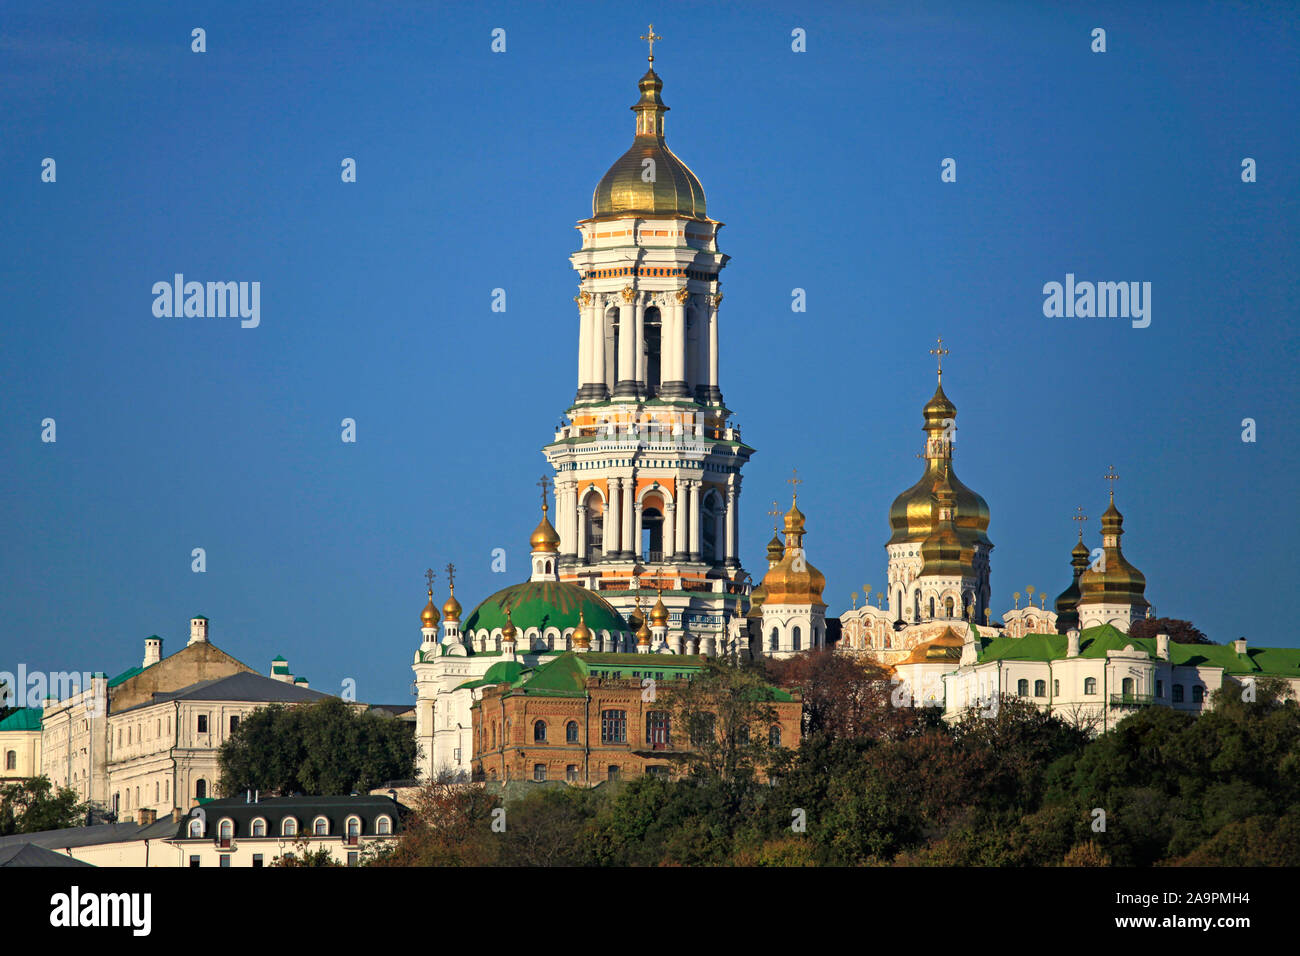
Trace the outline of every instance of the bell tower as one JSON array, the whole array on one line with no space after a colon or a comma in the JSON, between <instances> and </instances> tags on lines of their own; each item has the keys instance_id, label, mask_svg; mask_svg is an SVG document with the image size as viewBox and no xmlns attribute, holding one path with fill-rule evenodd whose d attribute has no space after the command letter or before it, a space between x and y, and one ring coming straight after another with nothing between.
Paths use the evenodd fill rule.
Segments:
<instances>
[{"instance_id":1,"label":"bell tower","mask_svg":"<svg viewBox=\"0 0 1300 956\"><path fill-rule=\"evenodd\" d=\"M648 603L662 588L671 647L693 645L714 654L749 590L739 559L740 470L752 454L724 403L719 378L720 273L729 258L717 248L721 223L708 217L700 179L666 146L662 81L653 68L654 27L643 38L651 44L650 67L639 81L633 144L607 171L594 190L592 216L577 223L582 247L569 258L578 276L578 351L576 396L553 440L543 449L555 472L559 576L597 591L626 616L640 599Z\"/></svg>"}]
</instances>

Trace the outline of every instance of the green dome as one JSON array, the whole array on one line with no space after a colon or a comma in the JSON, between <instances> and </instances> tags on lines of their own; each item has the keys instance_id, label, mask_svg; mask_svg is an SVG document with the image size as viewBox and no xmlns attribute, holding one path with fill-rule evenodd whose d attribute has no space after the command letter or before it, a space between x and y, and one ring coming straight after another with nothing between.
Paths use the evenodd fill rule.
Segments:
<instances>
[{"instance_id":1,"label":"green dome","mask_svg":"<svg viewBox=\"0 0 1300 956\"><path fill-rule=\"evenodd\" d=\"M592 631L627 632L629 627L614 607L594 592L570 582L542 581L512 585L492 595L475 607L462 624L462 633L468 635L481 630L491 631L504 627L506 620L505 610L509 607L512 622L522 637L531 627L543 632L552 626L562 631L578 626L580 609L587 625Z\"/></svg>"}]
</instances>

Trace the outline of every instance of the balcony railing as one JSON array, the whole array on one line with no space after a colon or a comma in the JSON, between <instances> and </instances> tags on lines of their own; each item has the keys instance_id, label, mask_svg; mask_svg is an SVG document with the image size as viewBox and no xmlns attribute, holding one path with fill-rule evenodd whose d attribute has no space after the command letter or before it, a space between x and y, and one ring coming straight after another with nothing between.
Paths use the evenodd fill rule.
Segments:
<instances>
[{"instance_id":1,"label":"balcony railing","mask_svg":"<svg viewBox=\"0 0 1300 956\"><path fill-rule=\"evenodd\" d=\"M1138 707L1151 706L1156 703L1155 695L1147 694L1125 693L1110 694L1110 704L1114 707Z\"/></svg>"}]
</instances>

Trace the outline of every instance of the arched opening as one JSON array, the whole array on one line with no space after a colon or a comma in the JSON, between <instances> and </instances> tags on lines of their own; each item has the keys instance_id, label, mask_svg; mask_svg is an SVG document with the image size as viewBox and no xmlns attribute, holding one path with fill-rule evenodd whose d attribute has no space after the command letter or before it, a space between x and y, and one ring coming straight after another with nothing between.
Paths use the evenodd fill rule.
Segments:
<instances>
[{"instance_id":1,"label":"arched opening","mask_svg":"<svg viewBox=\"0 0 1300 956\"><path fill-rule=\"evenodd\" d=\"M773 627L770 632L769 641L769 651L774 652L778 650L779 633L777 628Z\"/></svg>"},{"instance_id":2,"label":"arched opening","mask_svg":"<svg viewBox=\"0 0 1300 956\"><path fill-rule=\"evenodd\" d=\"M584 501L586 517L585 537L587 552L586 558L589 564L599 562L603 556L603 520L604 502L594 490L589 492Z\"/></svg>"},{"instance_id":3,"label":"arched opening","mask_svg":"<svg viewBox=\"0 0 1300 956\"><path fill-rule=\"evenodd\" d=\"M795 651L801 650L801 629L798 625L792 628L792 646Z\"/></svg>"},{"instance_id":4,"label":"arched opening","mask_svg":"<svg viewBox=\"0 0 1300 956\"><path fill-rule=\"evenodd\" d=\"M954 617L954 613L955 607L953 598L949 596L944 599L944 605L946 618L951 619Z\"/></svg>"},{"instance_id":5,"label":"arched opening","mask_svg":"<svg viewBox=\"0 0 1300 956\"><path fill-rule=\"evenodd\" d=\"M606 311L605 320L606 335L605 344L605 356L606 386L612 390L618 379L619 333L620 329L619 314L617 307L612 307Z\"/></svg>"},{"instance_id":6,"label":"arched opening","mask_svg":"<svg viewBox=\"0 0 1300 956\"><path fill-rule=\"evenodd\" d=\"M646 386L648 394L652 397L657 396L661 381L661 359L662 325L660 310L655 306L646 310L643 320L643 330L645 354Z\"/></svg>"},{"instance_id":7,"label":"arched opening","mask_svg":"<svg viewBox=\"0 0 1300 956\"><path fill-rule=\"evenodd\" d=\"M701 526L701 559L707 562L716 563L722 559L717 550L720 537L719 530L721 526L721 505L715 492L710 492L704 499L702 503Z\"/></svg>"},{"instance_id":8,"label":"arched opening","mask_svg":"<svg viewBox=\"0 0 1300 956\"><path fill-rule=\"evenodd\" d=\"M1133 695L1134 691L1134 679L1130 677L1125 677L1122 681L1122 692L1124 696L1128 697Z\"/></svg>"},{"instance_id":9,"label":"arched opening","mask_svg":"<svg viewBox=\"0 0 1300 956\"><path fill-rule=\"evenodd\" d=\"M928 603L929 619L935 619L936 607L935 597L930 597Z\"/></svg>"},{"instance_id":10,"label":"arched opening","mask_svg":"<svg viewBox=\"0 0 1300 956\"><path fill-rule=\"evenodd\" d=\"M641 552L642 560L649 562L660 562L664 561L663 552L663 527L664 517L662 512L658 506L647 503L642 509L642 531ZM657 503L659 499L651 499Z\"/></svg>"},{"instance_id":11,"label":"arched opening","mask_svg":"<svg viewBox=\"0 0 1300 956\"><path fill-rule=\"evenodd\" d=\"M198 799L205 799L207 796L207 781L201 778L196 781L195 788L195 797Z\"/></svg>"},{"instance_id":12,"label":"arched opening","mask_svg":"<svg viewBox=\"0 0 1300 956\"><path fill-rule=\"evenodd\" d=\"M536 743L546 743L546 725L544 721L539 720L535 722L533 730L533 741Z\"/></svg>"}]
</instances>

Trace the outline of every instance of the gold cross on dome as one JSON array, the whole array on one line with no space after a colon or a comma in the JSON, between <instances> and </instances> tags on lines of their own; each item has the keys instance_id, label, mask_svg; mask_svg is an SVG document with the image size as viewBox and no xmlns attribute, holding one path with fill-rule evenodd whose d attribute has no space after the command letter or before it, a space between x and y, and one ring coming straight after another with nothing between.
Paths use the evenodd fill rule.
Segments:
<instances>
[{"instance_id":1,"label":"gold cross on dome","mask_svg":"<svg viewBox=\"0 0 1300 956\"><path fill-rule=\"evenodd\" d=\"M937 359L937 370L939 379L941 380L942 374L942 358L951 352L943 346L943 341L942 337L938 337L936 347L929 350L929 354L935 355Z\"/></svg>"},{"instance_id":2,"label":"gold cross on dome","mask_svg":"<svg viewBox=\"0 0 1300 956\"><path fill-rule=\"evenodd\" d=\"M649 62L653 63L653 43L663 38L662 36L655 34L653 24L649 24L649 34L640 36L641 41L647 41L649 45Z\"/></svg>"},{"instance_id":3,"label":"gold cross on dome","mask_svg":"<svg viewBox=\"0 0 1300 956\"><path fill-rule=\"evenodd\" d=\"M449 589L454 591L454 579L455 569L454 564L449 562L445 569L448 577Z\"/></svg>"},{"instance_id":4,"label":"gold cross on dome","mask_svg":"<svg viewBox=\"0 0 1300 956\"><path fill-rule=\"evenodd\" d=\"M797 502L797 489L799 484L803 483L803 480L798 477L797 472L797 468L792 468L792 477L785 480L792 485L794 498Z\"/></svg>"},{"instance_id":5,"label":"gold cross on dome","mask_svg":"<svg viewBox=\"0 0 1300 956\"><path fill-rule=\"evenodd\" d=\"M427 583L430 593L432 592L432 585L434 578L434 572L430 569L426 569L425 575Z\"/></svg>"},{"instance_id":6,"label":"gold cross on dome","mask_svg":"<svg viewBox=\"0 0 1300 956\"><path fill-rule=\"evenodd\" d=\"M1080 539L1081 541L1083 534L1083 522L1086 522L1087 517L1083 512L1082 506L1076 506L1076 514L1072 516L1072 520L1080 523L1078 527Z\"/></svg>"},{"instance_id":7,"label":"gold cross on dome","mask_svg":"<svg viewBox=\"0 0 1300 956\"><path fill-rule=\"evenodd\" d=\"M778 502L774 500L772 503L772 508L768 511L768 515L773 517L774 521L774 534L779 530L779 519L782 513Z\"/></svg>"},{"instance_id":8,"label":"gold cross on dome","mask_svg":"<svg viewBox=\"0 0 1300 956\"><path fill-rule=\"evenodd\" d=\"M547 496L550 485L550 480L544 474L536 484L541 488L541 495L544 511L548 505L548 500Z\"/></svg>"},{"instance_id":9,"label":"gold cross on dome","mask_svg":"<svg viewBox=\"0 0 1300 956\"><path fill-rule=\"evenodd\" d=\"M1103 479L1113 483L1110 486L1110 499L1113 503L1113 497L1114 487L1113 482L1119 478L1119 475L1115 472L1114 465L1109 465L1107 474L1103 476Z\"/></svg>"}]
</instances>

